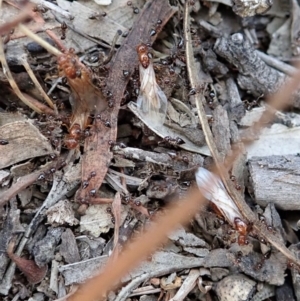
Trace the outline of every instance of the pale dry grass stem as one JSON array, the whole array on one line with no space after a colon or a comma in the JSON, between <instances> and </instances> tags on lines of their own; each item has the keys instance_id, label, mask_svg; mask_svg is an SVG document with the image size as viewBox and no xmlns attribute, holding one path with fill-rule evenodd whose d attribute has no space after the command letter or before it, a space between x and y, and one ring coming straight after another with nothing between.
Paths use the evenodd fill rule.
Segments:
<instances>
[{"instance_id":1,"label":"pale dry grass stem","mask_svg":"<svg viewBox=\"0 0 300 301\"><path fill-rule=\"evenodd\" d=\"M50 53L56 56L59 56L63 53L56 48L51 45L40 37L34 33L24 25L23 24L19 24L18 27L23 33L34 41L41 45L44 48Z\"/></svg>"}]
</instances>

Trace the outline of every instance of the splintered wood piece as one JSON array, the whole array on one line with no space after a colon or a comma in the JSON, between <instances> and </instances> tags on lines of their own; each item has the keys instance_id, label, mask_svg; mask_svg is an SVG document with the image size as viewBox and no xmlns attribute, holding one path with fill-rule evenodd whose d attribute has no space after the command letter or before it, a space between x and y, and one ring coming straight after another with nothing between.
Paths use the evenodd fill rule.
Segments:
<instances>
[{"instance_id":1,"label":"splintered wood piece","mask_svg":"<svg viewBox=\"0 0 300 301\"><path fill-rule=\"evenodd\" d=\"M1 133L1 139L6 141L8 143L0 145L0 150L2 154L0 161L0 168L4 168L27 159L48 155L54 152L50 144L47 140L39 131L33 124L28 121L17 121L10 123L6 124L0 127Z\"/></svg>"},{"instance_id":2,"label":"splintered wood piece","mask_svg":"<svg viewBox=\"0 0 300 301\"><path fill-rule=\"evenodd\" d=\"M300 158L296 155L294 156L279 156L259 157L255 157L249 161L250 180L255 198L255 201L260 205L264 207L273 202L277 208L284 210L299 210L300 208L299 200L300 194L299 190L294 188L299 185Z\"/></svg>"},{"instance_id":3,"label":"splintered wood piece","mask_svg":"<svg viewBox=\"0 0 300 301\"><path fill-rule=\"evenodd\" d=\"M111 96L109 100L109 108L101 114L103 119L110 121L111 127L106 127L104 123L96 118L94 126L91 132L91 136L86 139L85 144L85 153L83 157L82 172L82 181L88 181L88 187L79 190L76 198L82 202L88 202L90 198L94 195L94 191L100 187L106 174L111 159L113 155L110 149L110 145L109 141L116 142L118 114L120 108L120 104L130 77L124 78L123 71L128 71L130 75L134 72L134 67L138 65L138 58L135 47L141 43L151 43L155 40L156 36L171 17L177 10L169 5L166 1L155 0L147 2L144 8L125 41L116 54L115 58L110 67L110 72L107 81L107 89L106 94ZM149 34L155 30L155 35Z\"/></svg>"}]
</instances>

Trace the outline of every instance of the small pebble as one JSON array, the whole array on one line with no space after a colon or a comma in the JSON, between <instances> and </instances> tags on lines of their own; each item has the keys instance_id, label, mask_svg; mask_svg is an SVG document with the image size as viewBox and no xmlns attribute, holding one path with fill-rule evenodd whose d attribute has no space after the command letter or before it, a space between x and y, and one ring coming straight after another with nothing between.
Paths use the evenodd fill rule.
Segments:
<instances>
[{"instance_id":1,"label":"small pebble","mask_svg":"<svg viewBox=\"0 0 300 301\"><path fill-rule=\"evenodd\" d=\"M217 284L215 290L217 294L220 301L246 301L251 299L254 294L256 290L256 282L242 274L236 275L231 275L224 278Z\"/></svg>"}]
</instances>

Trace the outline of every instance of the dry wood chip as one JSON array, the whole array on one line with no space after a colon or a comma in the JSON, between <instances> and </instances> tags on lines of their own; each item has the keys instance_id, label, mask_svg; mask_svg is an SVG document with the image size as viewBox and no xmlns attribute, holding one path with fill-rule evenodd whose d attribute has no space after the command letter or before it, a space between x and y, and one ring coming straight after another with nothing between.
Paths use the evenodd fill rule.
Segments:
<instances>
[{"instance_id":1,"label":"dry wood chip","mask_svg":"<svg viewBox=\"0 0 300 301\"><path fill-rule=\"evenodd\" d=\"M106 41L110 46L117 31L117 30L121 30L123 32L128 31L128 28L124 27L122 24L112 20L109 14L104 17L96 19L91 19L90 16L98 12L89 8L86 3L82 4L76 1L72 2L58 0L57 2L60 7L70 12L74 18L73 20L69 20L66 18L63 20L68 24L73 25L77 30L82 32L93 37ZM122 11L116 11L115 14L122 14ZM122 38L118 41L122 43Z\"/></svg>"},{"instance_id":2,"label":"dry wood chip","mask_svg":"<svg viewBox=\"0 0 300 301\"><path fill-rule=\"evenodd\" d=\"M53 260L54 258L55 249L59 242L64 228L50 228L45 237L41 240L36 243L33 249L33 253L35 260L36 264L39 266L43 266Z\"/></svg>"},{"instance_id":3,"label":"dry wood chip","mask_svg":"<svg viewBox=\"0 0 300 301\"><path fill-rule=\"evenodd\" d=\"M181 227L168 236L171 240L181 245L181 246L190 247L204 247L206 246L206 242L198 237L192 233L187 233L183 227Z\"/></svg>"},{"instance_id":4,"label":"dry wood chip","mask_svg":"<svg viewBox=\"0 0 300 301\"><path fill-rule=\"evenodd\" d=\"M95 237L99 237L101 233L107 233L110 229L114 227L112 220L112 216L108 213L107 208L112 206L107 204L102 204L100 205L93 205L89 207L86 211L85 215L81 217L80 224L80 232L87 231ZM122 206L121 211L121 223L123 223L128 213L128 209L126 206Z\"/></svg>"},{"instance_id":5,"label":"dry wood chip","mask_svg":"<svg viewBox=\"0 0 300 301\"><path fill-rule=\"evenodd\" d=\"M45 213L47 216L47 222L51 224L53 227L65 224L69 224L71 226L76 225L80 222L74 217L74 213L71 202L67 200L61 200L56 204L48 209Z\"/></svg>"},{"instance_id":6,"label":"dry wood chip","mask_svg":"<svg viewBox=\"0 0 300 301\"><path fill-rule=\"evenodd\" d=\"M271 156L269 157L255 157L249 161L249 169L251 178L252 187L256 202L260 205L264 207L270 202L274 203L276 207L285 210L299 210L300 206L299 201L300 193L298 189L295 189L295 185L299 185L300 157L296 156Z\"/></svg>"},{"instance_id":7,"label":"dry wood chip","mask_svg":"<svg viewBox=\"0 0 300 301\"><path fill-rule=\"evenodd\" d=\"M0 157L0 169L1 169L27 159L43 156L53 153L53 150L50 143L48 141L31 122L27 121L16 121L18 122L9 123L4 125L0 127L1 139L4 139L8 141L8 144L4 145L0 145L0 151L2 155Z\"/></svg>"},{"instance_id":8,"label":"dry wood chip","mask_svg":"<svg viewBox=\"0 0 300 301\"><path fill-rule=\"evenodd\" d=\"M257 280L262 282L266 282L273 285L283 285L285 277L286 261L285 257L280 253L276 252L272 253L269 259L264 261L260 268L258 264L262 262L263 256L255 252L253 252L245 256L241 256L238 266L243 273ZM236 261L236 255L228 252L228 259L231 260L233 264L237 264Z\"/></svg>"},{"instance_id":9,"label":"dry wood chip","mask_svg":"<svg viewBox=\"0 0 300 301\"><path fill-rule=\"evenodd\" d=\"M73 263L78 262L80 261L80 257L75 237L72 231L73 230L67 229L66 230L62 235L61 238L62 241L60 247L60 253L64 258L67 264L68 263Z\"/></svg>"},{"instance_id":10,"label":"dry wood chip","mask_svg":"<svg viewBox=\"0 0 300 301\"><path fill-rule=\"evenodd\" d=\"M214 136L216 144L216 146L219 152L222 159L224 159L226 155L228 155L230 150L231 150L230 140L231 138L229 128L229 121L227 111L220 105L219 105L214 109L213 113L213 117L214 121L212 125L212 132Z\"/></svg>"}]
</instances>

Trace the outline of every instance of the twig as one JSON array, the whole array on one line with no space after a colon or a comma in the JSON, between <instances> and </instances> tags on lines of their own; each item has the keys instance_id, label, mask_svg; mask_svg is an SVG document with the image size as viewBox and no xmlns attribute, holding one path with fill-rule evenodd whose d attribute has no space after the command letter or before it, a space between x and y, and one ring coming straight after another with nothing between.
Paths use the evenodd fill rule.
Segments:
<instances>
[{"instance_id":1,"label":"twig","mask_svg":"<svg viewBox=\"0 0 300 301\"><path fill-rule=\"evenodd\" d=\"M266 54L258 50L256 50L257 53L260 57L263 60L270 66L276 68L276 69L289 75L292 76L297 72L297 70L296 68L285 63L276 58Z\"/></svg>"},{"instance_id":2,"label":"twig","mask_svg":"<svg viewBox=\"0 0 300 301\"><path fill-rule=\"evenodd\" d=\"M121 224L121 197L119 192L116 192L114 200L112 204L112 209L114 220L114 226L115 224L114 231L114 236L113 245L112 258L117 258L120 250L118 242L119 240L119 232Z\"/></svg>"},{"instance_id":3,"label":"twig","mask_svg":"<svg viewBox=\"0 0 300 301\"><path fill-rule=\"evenodd\" d=\"M203 103L205 101L204 96L205 83L201 83L199 86L199 80L197 77L197 73L195 69L195 61L191 41L192 43L189 20L190 20L189 13L189 6L187 1L185 5L184 16L184 31L186 47L186 58L188 74L191 86L193 88L197 91L193 97L195 98L197 109L200 121L205 137L206 142L209 148L213 158L218 168L221 168L221 161L222 163L221 157L218 151L211 132L204 108Z\"/></svg>"},{"instance_id":4,"label":"twig","mask_svg":"<svg viewBox=\"0 0 300 301\"><path fill-rule=\"evenodd\" d=\"M51 108L54 108L54 105L52 101L41 86L36 77L32 71L32 70L25 57L21 58L22 65L23 65L31 79L40 93L46 101Z\"/></svg>"},{"instance_id":5,"label":"twig","mask_svg":"<svg viewBox=\"0 0 300 301\"><path fill-rule=\"evenodd\" d=\"M168 301L181 301L185 299L185 298L194 287L195 287L196 283L197 280L200 275L200 271L195 269L192 269L187 277L184 281L182 285L173 298L172 298Z\"/></svg>"},{"instance_id":6,"label":"twig","mask_svg":"<svg viewBox=\"0 0 300 301\"><path fill-rule=\"evenodd\" d=\"M66 52L67 50L67 49L61 41L53 31L49 29L48 29L45 31L51 39L55 42L58 47L62 52Z\"/></svg>"},{"instance_id":7,"label":"twig","mask_svg":"<svg viewBox=\"0 0 300 301\"><path fill-rule=\"evenodd\" d=\"M109 53L107 57L103 62L103 66L104 65L110 62L113 56L115 51L115 47L118 40L122 33L122 31L121 30L117 30L117 32L114 37L112 43Z\"/></svg>"},{"instance_id":8,"label":"twig","mask_svg":"<svg viewBox=\"0 0 300 301\"><path fill-rule=\"evenodd\" d=\"M50 168L54 165L53 162L47 164L40 169L18 179L18 181L8 189L1 194L0 197L0 207L1 207L6 204L9 200L15 196L21 191L36 181L40 174L44 172Z\"/></svg>"}]
</instances>

